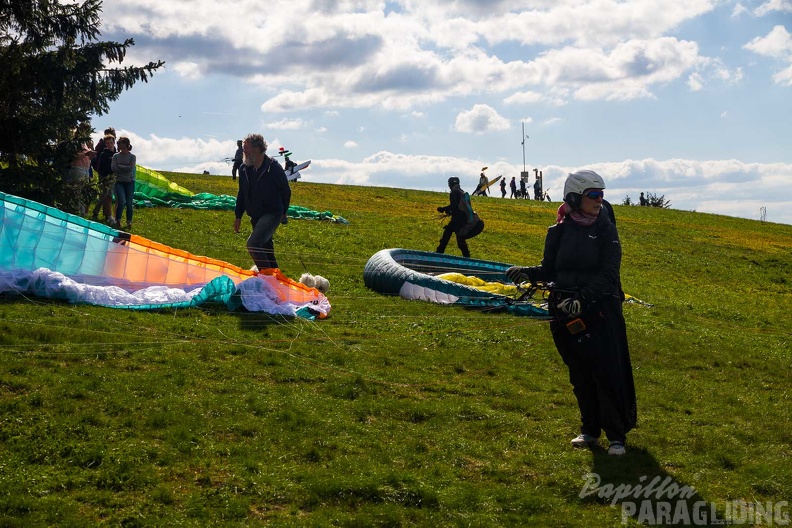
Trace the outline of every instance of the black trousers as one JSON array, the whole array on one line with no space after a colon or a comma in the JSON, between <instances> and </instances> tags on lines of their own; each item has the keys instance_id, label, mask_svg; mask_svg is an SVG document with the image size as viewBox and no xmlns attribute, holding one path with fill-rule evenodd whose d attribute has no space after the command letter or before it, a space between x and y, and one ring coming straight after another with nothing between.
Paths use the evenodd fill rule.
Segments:
<instances>
[{"instance_id":1,"label":"black trousers","mask_svg":"<svg viewBox=\"0 0 792 528\"><path fill-rule=\"evenodd\" d=\"M479 221L477 225L465 236L460 236L459 231L460 227L452 223L447 224L444 229L441 239L436 250L437 253L444 253L447 245L450 240L452 234L456 234L456 238L457 244L461 252L463 257L470 257L470 252L466 241L471 238L475 237L483 231L484 225L483 221Z\"/></svg>"},{"instance_id":2,"label":"black trousers","mask_svg":"<svg viewBox=\"0 0 792 528\"><path fill-rule=\"evenodd\" d=\"M596 311L583 317L587 329L575 335L571 334L564 321L552 321L551 326L554 342L569 371L569 379L580 410L581 420L580 432L598 438L603 430L608 440L624 442L627 434L637 423L637 404L624 322L620 300L614 299L601 302Z\"/></svg>"}]
</instances>

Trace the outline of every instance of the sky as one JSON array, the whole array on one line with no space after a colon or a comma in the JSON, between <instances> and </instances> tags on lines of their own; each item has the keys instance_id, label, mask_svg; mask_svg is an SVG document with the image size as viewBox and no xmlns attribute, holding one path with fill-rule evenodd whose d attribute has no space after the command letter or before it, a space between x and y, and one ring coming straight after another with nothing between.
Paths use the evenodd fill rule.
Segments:
<instances>
[{"instance_id":1,"label":"sky","mask_svg":"<svg viewBox=\"0 0 792 528\"><path fill-rule=\"evenodd\" d=\"M138 163L156 170L230 175L236 141L249 133L262 133L273 156L281 146L291 151L294 162L312 161L302 181L447 191L447 178L458 175L465 190L473 191L483 166L487 176L519 177L522 171L542 170L544 186L553 201L560 201L566 174L581 169L595 170L604 178L610 203L636 202L641 191L666 198L671 208L792 224L792 0L467 0L445 1L409 0L235 0L104 0L101 40L135 40L121 66L166 61L147 83L138 82L91 123L98 132L109 126L131 139Z\"/></svg>"}]
</instances>

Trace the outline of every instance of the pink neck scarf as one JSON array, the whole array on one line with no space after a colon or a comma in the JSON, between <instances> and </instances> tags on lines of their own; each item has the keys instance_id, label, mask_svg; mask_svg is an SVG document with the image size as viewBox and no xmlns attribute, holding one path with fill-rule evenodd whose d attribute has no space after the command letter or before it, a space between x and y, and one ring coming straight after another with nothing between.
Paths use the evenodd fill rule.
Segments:
<instances>
[{"instance_id":1,"label":"pink neck scarf","mask_svg":"<svg viewBox=\"0 0 792 528\"><path fill-rule=\"evenodd\" d=\"M557 223L563 223L567 215L577 224L585 226L591 226L597 219L598 215L592 216L571 208L566 202L563 202L557 211Z\"/></svg>"}]
</instances>

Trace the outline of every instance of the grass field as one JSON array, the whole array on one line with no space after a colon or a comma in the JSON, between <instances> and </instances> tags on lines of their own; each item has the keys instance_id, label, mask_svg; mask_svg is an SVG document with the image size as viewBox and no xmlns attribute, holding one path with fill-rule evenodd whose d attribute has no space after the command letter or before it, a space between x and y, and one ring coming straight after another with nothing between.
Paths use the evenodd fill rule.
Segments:
<instances>
[{"instance_id":1,"label":"grass field","mask_svg":"<svg viewBox=\"0 0 792 528\"><path fill-rule=\"evenodd\" d=\"M622 281L626 292L654 306L624 305L640 412L638 427L628 436L628 455L617 458L568 446L578 429L579 415L567 376L544 321L384 297L364 287L362 273L366 260L381 248L435 249L443 225L434 208L447 202L447 194L397 189L314 184L302 181L293 184L293 204L344 216L350 225L292 220L276 234L276 251L284 273L294 279L307 270L330 279L331 317L318 322L228 311L223 307L157 312L132 312L19 297L0 298L0 526L620 526L624 522L663 521L661 499L652 493L646 511L629 512L629 499L611 500L606 488L647 483L656 477L696 490L681 505L693 512L694 502L704 502L723 518L740 501L778 507L792 497L792 316L792 226L675 210L615 206L623 248ZM469 244L474 258L529 265L539 263L546 230L558 204L476 197L473 202L487 228ZM154 208L136 210L135 233L170 246L249 267L245 233L233 234L233 212ZM234 194L231 178L163 173L194 193ZM598 474L602 493L585 495L586 474Z\"/></svg>"}]
</instances>

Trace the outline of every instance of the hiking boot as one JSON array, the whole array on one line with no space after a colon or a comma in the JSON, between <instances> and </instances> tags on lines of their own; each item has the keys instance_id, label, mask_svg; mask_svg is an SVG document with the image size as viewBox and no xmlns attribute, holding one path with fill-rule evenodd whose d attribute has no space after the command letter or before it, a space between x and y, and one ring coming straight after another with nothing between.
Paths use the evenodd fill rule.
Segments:
<instances>
[{"instance_id":1,"label":"hiking boot","mask_svg":"<svg viewBox=\"0 0 792 528\"><path fill-rule=\"evenodd\" d=\"M597 446L599 442L597 438L590 435L584 434L580 434L575 438L571 440L572 446L576 448L591 448Z\"/></svg>"},{"instance_id":2,"label":"hiking boot","mask_svg":"<svg viewBox=\"0 0 792 528\"><path fill-rule=\"evenodd\" d=\"M608 455L621 456L626 454L626 449L624 443L617 441L612 441L608 449Z\"/></svg>"}]
</instances>

